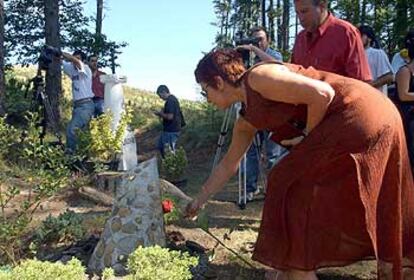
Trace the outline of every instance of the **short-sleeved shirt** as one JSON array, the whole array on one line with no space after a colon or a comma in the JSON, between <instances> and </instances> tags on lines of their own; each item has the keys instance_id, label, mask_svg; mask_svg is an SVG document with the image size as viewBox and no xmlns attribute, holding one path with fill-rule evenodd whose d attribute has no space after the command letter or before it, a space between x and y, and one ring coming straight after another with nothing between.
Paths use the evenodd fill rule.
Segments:
<instances>
[{"instance_id":1,"label":"short-sleeved shirt","mask_svg":"<svg viewBox=\"0 0 414 280\"><path fill-rule=\"evenodd\" d=\"M97 70L97 73L94 77L93 75L92 84L92 90L95 97L104 99L104 84L100 81L100 77L103 75L105 75L107 74L99 70Z\"/></svg>"},{"instance_id":2,"label":"short-sleeved shirt","mask_svg":"<svg viewBox=\"0 0 414 280\"><path fill-rule=\"evenodd\" d=\"M305 67L313 66L316 69L330 72L364 81L368 81L372 80L371 74L359 32L352 24L343 20L335 18L332 14L329 14L325 22L319 26L315 32L309 32L302 30L297 36L293 50L292 59L292 63L299 64Z\"/></svg>"},{"instance_id":3,"label":"short-sleeved shirt","mask_svg":"<svg viewBox=\"0 0 414 280\"><path fill-rule=\"evenodd\" d=\"M265 53L273 57L274 58L278 61L282 61L283 59L281 53L269 47L265 50ZM254 61L255 65L256 64L262 61L261 60L258 56L255 56Z\"/></svg>"},{"instance_id":4,"label":"short-sleeved shirt","mask_svg":"<svg viewBox=\"0 0 414 280\"><path fill-rule=\"evenodd\" d=\"M276 59L276 60L281 61L283 60L283 58L280 52L277 51L271 48L267 48L265 52Z\"/></svg>"},{"instance_id":5,"label":"short-sleeved shirt","mask_svg":"<svg viewBox=\"0 0 414 280\"><path fill-rule=\"evenodd\" d=\"M365 50L370 68L373 80L375 80L384 75L389 73L393 74L393 69L390 63L386 54L383 50L370 47ZM379 90L385 94L386 96L387 94L387 85L383 85Z\"/></svg>"},{"instance_id":6,"label":"short-sleeved shirt","mask_svg":"<svg viewBox=\"0 0 414 280\"><path fill-rule=\"evenodd\" d=\"M173 119L171 120L163 119L163 130L166 132L179 132L181 129L181 111L179 103L177 99L174 95L169 95L165 103L163 112L166 114L173 114Z\"/></svg>"},{"instance_id":7,"label":"short-sleeved shirt","mask_svg":"<svg viewBox=\"0 0 414 280\"><path fill-rule=\"evenodd\" d=\"M92 91L92 72L88 66L81 62L81 69L76 68L73 63L64 61L63 64L63 70L65 74L69 76L72 82L72 93L73 101L88 98L93 98L94 95Z\"/></svg>"},{"instance_id":8,"label":"short-sleeved shirt","mask_svg":"<svg viewBox=\"0 0 414 280\"><path fill-rule=\"evenodd\" d=\"M399 70L400 68L406 64L406 62L401 56L400 51L393 56L391 64L392 65L394 74L396 74Z\"/></svg>"}]
</instances>

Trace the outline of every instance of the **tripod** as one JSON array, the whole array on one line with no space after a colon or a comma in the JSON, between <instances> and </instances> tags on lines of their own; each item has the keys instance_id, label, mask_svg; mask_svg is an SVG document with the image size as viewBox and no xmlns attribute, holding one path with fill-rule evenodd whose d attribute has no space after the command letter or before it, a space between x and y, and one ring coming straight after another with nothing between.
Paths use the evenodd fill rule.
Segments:
<instances>
[{"instance_id":1,"label":"tripod","mask_svg":"<svg viewBox=\"0 0 414 280\"><path fill-rule=\"evenodd\" d=\"M40 140L43 142L46 132L48 126L51 128L58 140L58 144L62 146L62 141L58 126L57 118L53 110L48 96L45 91L45 87L44 78L42 74L41 66L38 66L37 73L35 77L30 80L27 87L25 96L27 97L28 90L29 90L31 85L33 84L32 98L29 110L33 112L39 112L40 116L39 126L41 126L42 130L40 134Z\"/></svg>"},{"instance_id":2,"label":"tripod","mask_svg":"<svg viewBox=\"0 0 414 280\"><path fill-rule=\"evenodd\" d=\"M217 143L217 147L216 152L214 158L212 170L216 167L219 161L226 138L229 131L230 123L234 114L236 120L239 118L240 102L232 106L226 110L221 127L219 137ZM245 154L239 166L238 175L238 198L237 203L240 209L245 209L247 202L247 185L246 154ZM261 142L257 134L256 135L252 144L255 147L256 155L259 165L259 176L261 179L264 186L266 186L266 179L264 175L264 168L262 167L260 158Z\"/></svg>"}]
</instances>

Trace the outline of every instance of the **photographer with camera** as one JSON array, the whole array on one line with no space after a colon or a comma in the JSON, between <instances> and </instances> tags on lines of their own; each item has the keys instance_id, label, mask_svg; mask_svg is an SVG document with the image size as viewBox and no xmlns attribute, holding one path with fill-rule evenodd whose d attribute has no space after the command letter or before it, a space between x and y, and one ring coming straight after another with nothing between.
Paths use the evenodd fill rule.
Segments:
<instances>
[{"instance_id":1,"label":"photographer with camera","mask_svg":"<svg viewBox=\"0 0 414 280\"><path fill-rule=\"evenodd\" d=\"M83 130L88 128L89 123L95 112L95 105L93 101L94 95L92 91L92 72L88 65L84 61L86 60L86 56L81 50L76 50L72 55L62 51L62 57L64 60L62 63L64 73L69 76L72 82L72 92L73 102L72 117L66 129L66 153L72 153L76 150L77 140L76 132L78 129Z\"/></svg>"},{"instance_id":2,"label":"photographer with camera","mask_svg":"<svg viewBox=\"0 0 414 280\"><path fill-rule=\"evenodd\" d=\"M277 51L269 47L269 37L266 31L263 27L259 26L251 29L250 34L250 38L243 40L236 41L236 51L250 51L254 53L256 57L255 58L255 64L261 61L282 61L282 55Z\"/></svg>"},{"instance_id":3,"label":"photographer with camera","mask_svg":"<svg viewBox=\"0 0 414 280\"><path fill-rule=\"evenodd\" d=\"M246 191L247 195L246 200L251 202L254 198L254 194L258 194L259 190L257 186L260 170L260 159L265 162L266 167L271 167L274 163L286 150L269 139L269 133L266 131L258 131L254 141L246 153ZM282 55L277 51L269 47L269 37L265 29L259 26L251 29L249 38L240 40L236 42L236 46L239 43L245 43L236 47L236 50L240 52L250 51L255 54L254 65L262 61L282 61Z\"/></svg>"}]
</instances>

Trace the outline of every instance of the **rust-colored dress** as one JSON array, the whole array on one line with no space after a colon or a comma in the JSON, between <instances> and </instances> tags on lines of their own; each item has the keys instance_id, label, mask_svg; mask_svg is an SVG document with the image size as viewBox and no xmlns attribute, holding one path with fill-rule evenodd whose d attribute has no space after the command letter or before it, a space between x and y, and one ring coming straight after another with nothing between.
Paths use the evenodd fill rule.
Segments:
<instances>
[{"instance_id":1,"label":"rust-colored dress","mask_svg":"<svg viewBox=\"0 0 414 280\"><path fill-rule=\"evenodd\" d=\"M308 77L330 83L336 94L324 118L301 143L292 148L289 154L276 165L269 174L267 191L260 230L253 258L269 266L280 269L314 270L321 267L346 265L359 260L376 258L392 265L393 279L401 279L402 266L412 266L414 259L414 186L408 158L403 126L399 113L390 100L368 84L338 75L290 64L284 64L289 70ZM276 142L299 135L306 122L306 106L289 104L267 100L249 86L247 79L249 71L241 78L247 90L247 100L242 109L241 113L245 119L258 129L266 129L274 133L273 138Z\"/></svg>"}]
</instances>

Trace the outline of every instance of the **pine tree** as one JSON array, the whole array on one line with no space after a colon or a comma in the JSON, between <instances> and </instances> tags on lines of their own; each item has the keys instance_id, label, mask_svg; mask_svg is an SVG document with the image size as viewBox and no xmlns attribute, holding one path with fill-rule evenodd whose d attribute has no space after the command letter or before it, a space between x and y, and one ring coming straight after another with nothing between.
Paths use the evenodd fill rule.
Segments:
<instances>
[{"instance_id":1,"label":"pine tree","mask_svg":"<svg viewBox=\"0 0 414 280\"><path fill-rule=\"evenodd\" d=\"M5 86L5 79L4 58L4 1L0 0L0 114L2 117L5 113L4 106Z\"/></svg>"}]
</instances>

